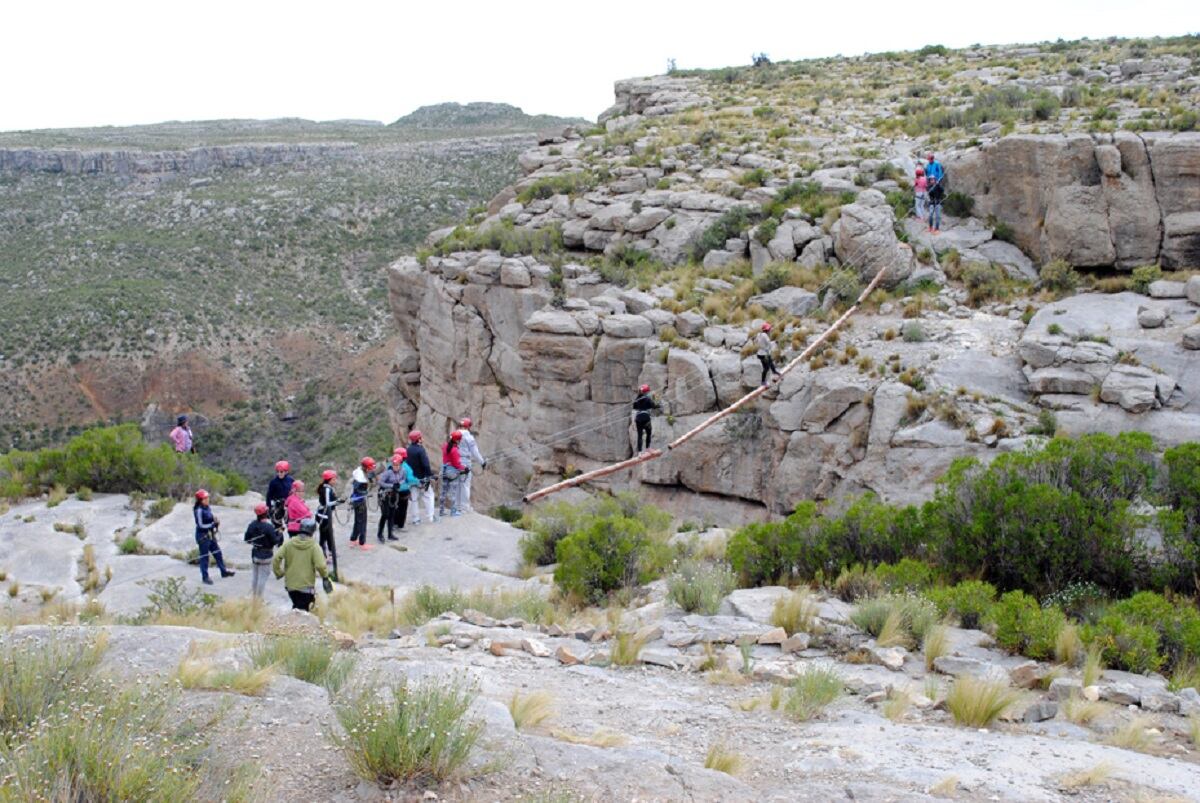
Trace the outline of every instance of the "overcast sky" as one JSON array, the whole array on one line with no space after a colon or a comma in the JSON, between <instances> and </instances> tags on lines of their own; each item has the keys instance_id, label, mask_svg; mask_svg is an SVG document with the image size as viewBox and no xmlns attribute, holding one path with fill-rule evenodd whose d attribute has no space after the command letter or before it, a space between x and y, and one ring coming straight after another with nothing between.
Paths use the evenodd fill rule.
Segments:
<instances>
[{"instance_id":1,"label":"overcast sky","mask_svg":"<svg viewBox=\"0 0 1200 803\"><path fill-rule=\"evenodd\" d=\"M657 0L590 2L507 1L407 2L228 0L87 0L15 0L4 8L0 68L0 130L225 118L305 117L311 119L361 118L391 121L421 105L446 101L502 101L532 112L593 118L611 103L614 79L663 72L670 56L682 67L712 67L748 63L752 52L766 51L775 60L917 48L930 42L955 46L1084 37L1175 35L1200 27L1195 0L1047 0L982 3L812 2L665 2Z\"/></svg>"}]
</instances>

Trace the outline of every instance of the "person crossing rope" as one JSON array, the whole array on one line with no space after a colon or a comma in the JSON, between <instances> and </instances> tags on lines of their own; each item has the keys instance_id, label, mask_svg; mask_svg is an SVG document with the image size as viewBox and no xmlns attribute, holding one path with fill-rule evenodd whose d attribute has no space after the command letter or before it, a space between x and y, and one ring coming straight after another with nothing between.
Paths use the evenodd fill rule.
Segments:
<instances>
[{"instance_id":1,"label":"person crossing rope","mask_svg":"<svg viewBox=\"0 0 1200 803\"><path fill-rule=\"evenodd\" d=\"M769 334L772 328L772 324L764 321L754 343L757 347L757 355L762 367L761 385L765 388L768 384L768 373L772 374L776 377L781 377L781 373L776 368L772 357L773 344Z\"/></svg>"},{"instance_id":2,"label":"person crossing rope","mask_svg":"<svg viewBox=\"0 0 1200 803\"><path fill-rule=\"evenodd\" d=\"M636 453L640 454L643 450L643 435L646 449L650 448L652 435L651 416L652 411L660 409L660 405L650 396L650 387L647 383L639 387L639 394L633 402L634 420L637 432L637 448Z\"/></svg>"},{"instance_id":3,"label":"person crossing rope","mask_svg":"<svg viewBox=\"0 0 1200 803\"><path fill-rule=\"evenodd\" d=\"M460 480L461 509L466 512L472 512L471 499L471 481L474 473L473 469L477 467L481 470L486 467L487 461L482 455L471 431L472 419L468 417L460 420L461 443L460 456L463 464L467 470Z\"/></svg>"}]
</instances>

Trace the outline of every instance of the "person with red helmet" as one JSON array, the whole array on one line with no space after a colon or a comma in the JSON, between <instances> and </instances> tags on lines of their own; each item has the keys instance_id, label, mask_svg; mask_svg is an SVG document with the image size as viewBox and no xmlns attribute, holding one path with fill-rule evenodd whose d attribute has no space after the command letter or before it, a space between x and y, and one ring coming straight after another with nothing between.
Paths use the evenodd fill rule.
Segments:
<instances>
[{"instance_id":1,"label":"person with red helmet","mask_svg":"<svg viewBox=\"0 0 1200 803\"><path fill-rule=\"evenodd\" d=\"M256 518L248 526L245 532L244 541L252 545L252 597L262 599L267 581L271 574L271 565L275 548L283 544L284 540L282 533L269 522L269 507L264 503L259 503L254 510Z\"/></svg>"},{"instance_id":2,"label":"person with red helmet","mask_svg":"<svg viewBox=\"0 0 1200 803\"><path fill-rule=\"evenodd\" d=\"M213 584L208 571L210 554L214 559L223 578L234 576L235 572L226 568L217 538L220 522L210 507L210 495L205 489L196 490L193 511L195 526L195 538L198 548L202 582L207 585Z\"/></svg>"},{"instance_id":3,"label":"person with red helmet","mask_svg":"<svg viewBox=\"0 0 1200 803\"><path fill-rule=\"evenodd\" d=\"M633 403L634 421L637 432L637 453L640 454L643 450L643 436L646 450L651 447L652 425L651 421L652 411L659 410L660 406L653 398L650 393L650 385L642 384L639 388L638 394Z\"/></svg>"},{"instance_id":4,"label":"person with red helmet","mask_svg":"<svg viewBox=\"0 0 1200 803\"><path fill-rule=\"evenodd\" d=\"M460 494L461 498L461 509L467 512L472 511L471 502L471 482L476 465L480 469L486 468L487 462L481 453L471 430L473 423L471 418L467 417L460 421L461 442L460 455L463 464L468 470L461 478Z\"/></svg>"},{"instance_id":5,"label":"person with red helmet","mask_svg":"<svg viewBox=\"0 0 1200 803\"><path fill-rule=\"evenodd\" d=\"M407 519L408 509L413 490L419 486L411 467L407 462L407 449L400 448L393 456L393 466L401 479L397 492L397 504L393 511L394 527L403 530ZM397 457L400 461L397 466Z\"/></svg>"},{"instance_id":6,"label":"person with red helmet","mask_svg":"<svg viewBox=\"0 0 1200 803\"><path fill-rule=\"evenodd\" d=\"M400 450L393 455L390 463L380 476L378 493L381 516L377 527L377 539L384 544L384 530L386 525L388 542L398 540L394 533L397 526L402 530L407 512L409 490L414 479L411 470L404 461L404 450Z\"/></svg>"},{"instance_id":7,"label":"person with red helmet","mask_svg":"<svg viewBox=\"0 0 1200 803\"><path fill-rule=\"evenodd\" d=\"M350 502L354 515L354 522L350 541L353 548L356 544L361 550L369 550L373 547L366 544L367 519L367 500L370 488L375 476L376 463L374 459L368 456L363 458L352 473Z\"/></svg>"},{"instance_id":8,"label":"person with red helmet","mask_svg":"<svg viewBox=\"0 0 1200 803\"><path fill-rule=\"evenodd\" d=\"M755 341L757 349L757 355L762 367L761 385L766 388L768 384L768 374L772 373L776 378L782 376L776 368L772 356L773 346L770 334L773 325L769 322L763 322Z\"/></svg>"},{"instance_id":9,"label":"person with red helmet","mask_svg":"<svg viewBox=\"0 0 1200 803\"><path fill-rule=\"evenodd\" d=\"M275 476L270 480L266 494L266 503L269 509L272 522L279 527L283 527L286 523L286 502L290 495L294 480L290 473L290 463L284 459L274 463Z\"/></svg>"},{"instance_id":10,"label":"person with red helmet","mask_svg":"<svg viewBox=\"0 0 1200 803\"><path fill-rule=\"evenodd\" d=\"M292 485L291 492L286 501L286 517L287 521L286 528L290 538L299 532L301 520L313 518L313 514L304 500L305 483L297 478Z\"/></svg>"},{"instance_id":11,"label":"person with red helmet","mask_svg":"<svg viewBox=\"0 0 1200 803\"><path fill-rule=\"evenodd\" d=\"M914 211L916 217L920 220L925 221L927 213L928 191L928 179L925 173L924 168L921 164L917 164L915 168L915 176L913 185L915 206Z\"/></svg>"},{"instance_id":12,"label":"person with red helmet","mask_svg":"<svg viewBox=\"0 0 1200 803\"><path fill-rule=\"evenodd\" d=\"M444 516L447 503L449 500L452 517L461 516L460 479L470 470L462 463L460 447L463 433L459 430L453 430L442 448L441 489L438 506L439 510L439 516Z\"/></svg>"},{"instance_id":13,"label":"person with red helmet","mask_svg":"<svg viewBox=\"0 0 1200 803\"><path fill-rule=\"evenodd\" d=\"M316 517L319 528L319 545L326 559L331 565L331 576L334 581L338 581L338 573L333 516L335 508L344 501L338 497L334 484L337 478L336 472L332 470L324 470L321 476L322 481L317 490L318 507Z\"/></svg>"},{"instance_id":14,"label":"person with red helmet","mask_svg":"<svg viewBox=\"0 0 1200 803\"><path fill-rule=\"evenodd\" d=\"M929 153L925 170L928 187L928 231L935 234L939 233L942 215L942 205L945 199L945 170L942 164L936 160L934 153Z\"/></svg>"},{"instance_id":15,"label":"person with red helmet","mask_svg":"<svg viewBox=\"0 0 1200 803\"><path fill-rule=\"evenodd\" d=\"M432 486L433 472L427 451L423 445L423 435L418 429L409 433L409 444L405 461L411 470L417 483L413 507L414 517L411 523L418 527L422 522L422 512L426 520L436 523L437 519L434 513L434 491Z\"/></svg>"}]
</instances>

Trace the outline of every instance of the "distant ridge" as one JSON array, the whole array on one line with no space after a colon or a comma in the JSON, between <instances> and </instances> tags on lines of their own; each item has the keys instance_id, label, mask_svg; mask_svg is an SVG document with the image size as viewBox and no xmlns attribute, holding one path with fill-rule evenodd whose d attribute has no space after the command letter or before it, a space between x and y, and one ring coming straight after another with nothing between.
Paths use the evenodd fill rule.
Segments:
<instances>
[{"instance_id":1,"label":"distant ridge","mask_svg":"<svg viewBox=\"0 0 1200 803\"><path fill-rule=\"evenodd\" d=\"M475 102L464 104L450 102L423 106L393 122L391 126L403 128L442 129L474 128L505 129L509 128L525 130L587 122L578 118L566 118L549 115L528 115L520 108L506 103Z\"/></svg>"}]
</instances>

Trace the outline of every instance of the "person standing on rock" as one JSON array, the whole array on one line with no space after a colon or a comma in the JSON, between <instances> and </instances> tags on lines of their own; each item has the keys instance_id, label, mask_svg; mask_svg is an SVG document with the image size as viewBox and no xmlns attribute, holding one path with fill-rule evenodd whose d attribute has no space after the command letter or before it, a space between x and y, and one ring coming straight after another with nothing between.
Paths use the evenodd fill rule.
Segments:
<instances>
[{"instance_id":1,"label":"person standing on rock","mask_svg":"<svg viewBox=\"0 0 1200 803\"><path fill-rule=\"evenodd\" d=\"M269 508L272 522L281 527L286 523L286 502L290 495L294 481L290 474L290 464L285 460L280 460L274 465L275 475L269 483L266 494L266 503Z\"/></svg>"},{"instance_id":2,"label":"person standing on rock","mask_svg":"<svg viewBox=\"0 0 1200 803\"><path fill-rule=\"evenodd\" d=\"M461 501L460 496L461 478L470 470L462 463L460 445L463 436L461 430L454 430L442 447L441 492L439 498L439 515L444 516L448 500L452 509L450 515L454 517L461 516Z\"/></svg>"},{"instance_id":3,"label":"person standing on rock","mask_svg":"<svg viewBox=\"0 0 1200 803\"><path fill-rule=\"evenodd\" d=\"M285 504L287 523L286 527L290 537L294 536L299 532L301 520L312 518L312 513L303 498L305 487L304 481L295 480L292 485L290 494L287 499Z\"/></svg>"},{"instance_id":4,"label":"person standing on rock","mask_svg":"<svg viewBox=\"0 0 1200 803\"><path fill-rule=\"evenodd\" d=\"M478 447L476 440L470 430L473 423L471 418L467 417L460 420L460 429L462 436L460 453L462 461L467 470L461 479L460 495L462 504L460 509L470 513L473 509L471 505L471 479L474 473L471 469L477 467L481 469L486 468L487 462L482 455Z\"/></svg>"},{"instance_id":5,"label":"person standing on rock","mask_svg":"<svg viewBox=\"0 0 1200 803\"><path fill-rule=\"evenodd\" d=\"M399 487L403 477L403 472L399 468L403 461L394 453L391 463L385 468L380 477L377 491L380 510L380 517L377 529L377 538L380 544L385 543L384 532L386 526L387 541L398 541L394 533L394 512L398 501Z\"/></svg>"},{"instance_id":6,"label":"person standing on rock","mask_svg":"<svg viewBox=\"0 0 1200 803\"><path fill-rule=\"evenodd\" d=\"M318 575L325 581L325 591L330 592L329 574L323 553L313 542L312 535L316 529L316 521L310 518L302 521L297 536L288 540L273 558L272 567L274 575L285 580L285 587L293 604L293 609L310 611L315 601L315 582Z\"/></svg>"},{"instance_id":7,"label":"person standing on rock","mask_svg":"<svg viewBox=\"0 0 1200 803\"><path fill-rule=\"evenodd\" d=\"M187 415L178 415L176 425L169 434L169 438L176 453L181 454L190 453L195 454L194 437L189 424L189 420Z\"/></svg>"},{"instance_id":8,"label":"person standing on rock","mask_svg":"<svg viewBox=\"0 0 1200 803\"><path fill-rule=\"evenodd\" d=\"M400 479L396 494L393 515L394 526L398 529L403 530L406 523L410 497L413 490L418 484L410 466L406 462L407 450L400 448L393 456L393 466Z\"/></svg>"},{"instance_id":9,"label":"person standing on rock","mask_svg":"<svg viewBox=\"0 0 1200 803\"><path fill-rule=\"evenodd\" d=\"M254 510L256 519L249 524L245 532L244 540L252 546L252 596L257 599L262 599L267 581L271 573L271 566L275 548L281 546L284 541L282 534L269 522L269 507L264 503L259 503Z\"/></svg>"},{"instance_id":10,"label":"person standing on rock","mask_svg":"<svg viewBox=\"0 0 1200 803\"><path fill-rule=\"evenodd\" d=\"M426 449L422 446L423 436L419 430L412 430L409 435L409 445L405 461L411 470L418 485L412 505L415 515L412 525L422 524L422 512L428 521L437 522L434 512L434 492L432 486L433 475L430 461Z\"/></svg>"},{"instance_id":11,"label":"person standing on rock","mask_svg":"<svg viewBox=\"0 0 1200 803\"><path fill-rule=\"evenodd\" d=\"M195 538L199 552L199 560L202 582L207 585L213 585L208 571L210 554L214 559L223 579L234 576L235 572L226 568L217 538L220 523L210 507L210 494L204 489L199 489L195 494L193 513L195 525Z\"/></svg>"},{"instance_id":12,"label":"person standing on rock","mask_svg":"<svg viewBox=\"0 0 1200 803\"><path fill-rule=\"evenodd\" d=\"M914 201L915 205L914 212L918 220L926 221L927 217L928 191L928 180L925 174L924 167L918 163L915 169L915 175L913 188L914 192Z\"/></svg>"},{"instance_id":13,"label":"person standing on rock","mask_svg":"<svg viewBox=\"0 0 1200 803\"><path fill-rule=\"evenodd\" d=\"M928 194L929 206L928 229L929 233L938 234L940 231L940 227L942 220L942 207L945 197L944 186L942 182L937 182L931 188Z\"/></svg>"},{"instance_id":14,"label":"person standing on rock","mask_svg":"<svg viewBox=\"0 0 1200 803\"><path fill-rule=\"evenodd\" d=\"M768 375L772 374L776 377L781 377L780 373L776 368L772 357L773 344L769 334L772 328L772 324L764 321L754 343L757 347L757 355L762 367L761 385L766 388L768 384Z\"/></svg>"},{"instance_id":15,"label":"person standing on rock","mask_svg":"<svg viewBox=\"0 0 1200 803\"><path fill-rule=\"evenodd\" d=\"M350 541L352 547L356 545L363 550L369 550L373 548L366 543L367 521L367 500L371 483L374 479L376 463L372 457L364 457L357 468L352 472L350 501L354 515L353 529Z\"/></svg>"},{"instance_id":16,"label":"person standing on rock","mask_svg":"<svg viewBox=\"0 0 1200 803\"><path fill-rule=\"evenodd\" d=\"M651 445L652 429L651 419L652 411L660 409L660 405L650 396L650 387L647 383L639 387L639 394L633 402L634 420L637 433L637 455L643 451L643 435L645 444L644 448L649 449Z\"/></svg>"},{"instance_id":17,"label":"person standing on rock","mask_svg":"<svg viewBox=\"0 0 1200 803\"><path fill-rule=\"evenodd\" d=\"M925 167L925 172L929 185L929 190L935 185L943 182L945 175L945 171L943 165L935 159L935 153L928 153L927 158L927 164Z\"/></svg>"},{"instance_id":18,"label":"person standing on rock","mask_svg":"<svg viewBox=\"0 0 1200 803\"><path fill-rule=\"evenodd\" d=\"M318 508L316 517L319 527L319 544L323 554L327 561L331 561L332 566L331 575L334 581L338 581L338 571L333 520L333 513L336 507L342 501L337 496L334 484L337 478L336 472L332 470L325 470L322 474L322 481L318 488Z\"/></svg>"}]
</instances>

